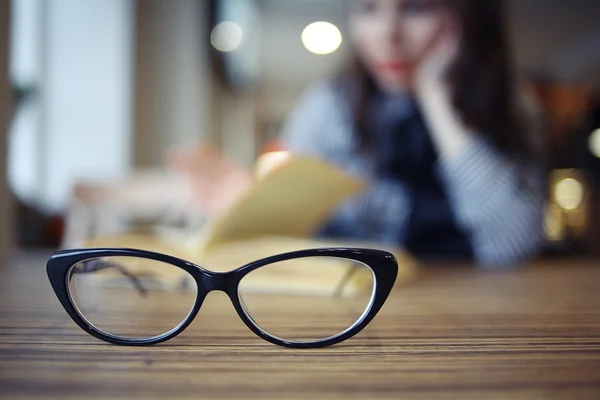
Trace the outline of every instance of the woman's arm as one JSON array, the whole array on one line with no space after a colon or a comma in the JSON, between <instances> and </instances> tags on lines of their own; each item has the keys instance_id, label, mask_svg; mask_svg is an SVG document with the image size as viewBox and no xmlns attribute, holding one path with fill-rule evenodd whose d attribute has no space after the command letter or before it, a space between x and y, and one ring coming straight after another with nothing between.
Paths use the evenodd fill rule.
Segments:
<instances>
[{"instance_id":1,"label":"woman's arm","mask_svg":"<svg viewBox=\"0 0 600 400\"><path fill-rule=\"evenodd\" d=\"M479 264L485 266L498 266L515 265L539 251L544 241L543 228L543 186L541 170L533 159L531 165L518 168L514 162L494 148L491 144L476 135L464 124L452 105L446 79L446 74L458 51L459 35L455 27L449 25L444 33L433 45L427 58L421 65L415 77L414 88L433 142L439 154L439 172L444 182L457 221L470 237L475 256Z\"/></svg>"},{"instance_id":2,"label":"woman's arm","mask_svg":"<svg viewBox=\"0 0 600 400\"><path fill-rule=\"evenodd\" d=\"M475 255L479 263L484 266L508 266L517 264L537 253L544 242L543 225L543 201L541 175L534 166L521 171L511 162L497 152L493 147L481 140L473 140L461 154L441 161L438 169L446 184L447 192L458 222L470 236Z\"/></svg>"},{"instance_id":3,"label":"woman's arm","mask_svg":"<svg viewBox=\"0 0 600 400\"><path fill-rule=\"evenodd\" d=\"M446 184L446 188L455 214L459 223L470 236L476 258L480 264L485 266L514 265L535 254L541 247L544 241L543 228L543 187L541 169L533 163L521 170L509 159L501 154L490 144L475 135L464 125L452 106L445 85L430 81L422 86L418 95L431 136L440 156L439 171Z\"/></svg>"}]
</instances>

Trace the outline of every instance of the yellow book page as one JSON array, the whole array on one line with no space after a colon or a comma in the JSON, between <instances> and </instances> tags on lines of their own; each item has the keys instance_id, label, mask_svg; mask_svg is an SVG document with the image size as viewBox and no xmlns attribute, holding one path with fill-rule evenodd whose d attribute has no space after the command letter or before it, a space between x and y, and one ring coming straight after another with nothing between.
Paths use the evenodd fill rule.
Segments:
<instances>
[{"instance_id":1,"label":"yellow book page","mask_svg":"<svg viewBox=\"0 0 600 400\"><path fill-rule=\"evenodd\" d=\"M230 241L266 235L291 236L298 237L309 236L322 224L343 199L356 194L364 187L360 180L325 162L313 158L298 157L292 159L289 163L273 172L257 182L250 192L234 204L229 212L209 225L204 237L198 244L199 251L207 251L213 246Z\"/></svg>"}]
</instances>

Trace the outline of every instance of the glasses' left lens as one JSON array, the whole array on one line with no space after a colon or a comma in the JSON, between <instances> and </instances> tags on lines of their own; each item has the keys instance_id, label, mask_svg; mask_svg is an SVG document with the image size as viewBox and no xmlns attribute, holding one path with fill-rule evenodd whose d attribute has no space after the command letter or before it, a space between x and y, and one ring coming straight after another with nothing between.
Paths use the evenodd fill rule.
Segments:
<instances>
[{"instance_id":1,"label":"glasses' left lens","mask_svg":"<svg viewBox=\"0 0 600 400\"><path fill-rule=\"evenodd\" d=\"M104 257L90 259L79 262L72 267L67 276L70 296L80 315L97 329L109 335L129 339L147 339L163 335L178 327L187 317L193 308L196 298L197 286L193 278L184 270L173 265L149 259L134 257Z\"/></svg>"}]
</instances>

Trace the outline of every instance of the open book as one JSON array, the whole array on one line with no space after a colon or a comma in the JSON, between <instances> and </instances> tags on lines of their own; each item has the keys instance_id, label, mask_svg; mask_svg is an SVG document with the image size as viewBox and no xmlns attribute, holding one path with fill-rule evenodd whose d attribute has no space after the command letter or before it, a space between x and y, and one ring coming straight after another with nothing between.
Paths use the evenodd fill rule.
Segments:
<instances>
[{"instance_id":1,"label":"open book","mask_svg":"<svg viewBox=\"0 0 600 400\"><path fill-rule=\"evenodd\" d=\"M390 249L378 244L366 243L355 243L344 240L322 240L311 237L345 198L357 194L363 187L363 183L356 178L325 162L310 158L297 157L257 182L253 188L233 205L230 211L220 218L210 222L205 228L195 234L167 231L154 235L126 235L99 237L88 240L86 247L124 247L137 248L161 252L183 258L214 271L227 271L241 266L249 262L276 254L309 248L330 247L367 247L385 249L395 254L399 263L398 281L402 281L413 274L414 260L400 249ZM289 281L288 290L295 291L319 292L318 287L330 287L322 279L339 279L347 273L348 263L339 263L339 267L330 269L319 282L310 283L290 275L285 278ZM254 282L257 290L271 290L272 279L265 278ZM178 283L177 277L172 277L172 284ZM170 277L161 277L165 282L170 281ZM360 287L358 279L355 284Z\"/></svg>"}]
</instances>

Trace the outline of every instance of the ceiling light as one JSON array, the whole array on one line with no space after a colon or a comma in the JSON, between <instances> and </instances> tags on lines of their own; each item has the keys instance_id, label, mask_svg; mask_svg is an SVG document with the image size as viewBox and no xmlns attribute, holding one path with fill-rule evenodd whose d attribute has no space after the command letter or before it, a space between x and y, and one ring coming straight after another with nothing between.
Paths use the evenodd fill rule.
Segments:
<instances>
[{"instance_id":1,"label":"ceiling light","mask_svg":"<svg viewBox=\"0 0 600 400\"><path fill-rule=\"evenodd\" d=\"M322 55L333 53L335 51L339 48L342 42L342 35L339 29L334 25L328 22L320 21L309 24L303 31L301 37L303 43L307 50L315 54Z\"/></svg>"}]
</instances>

